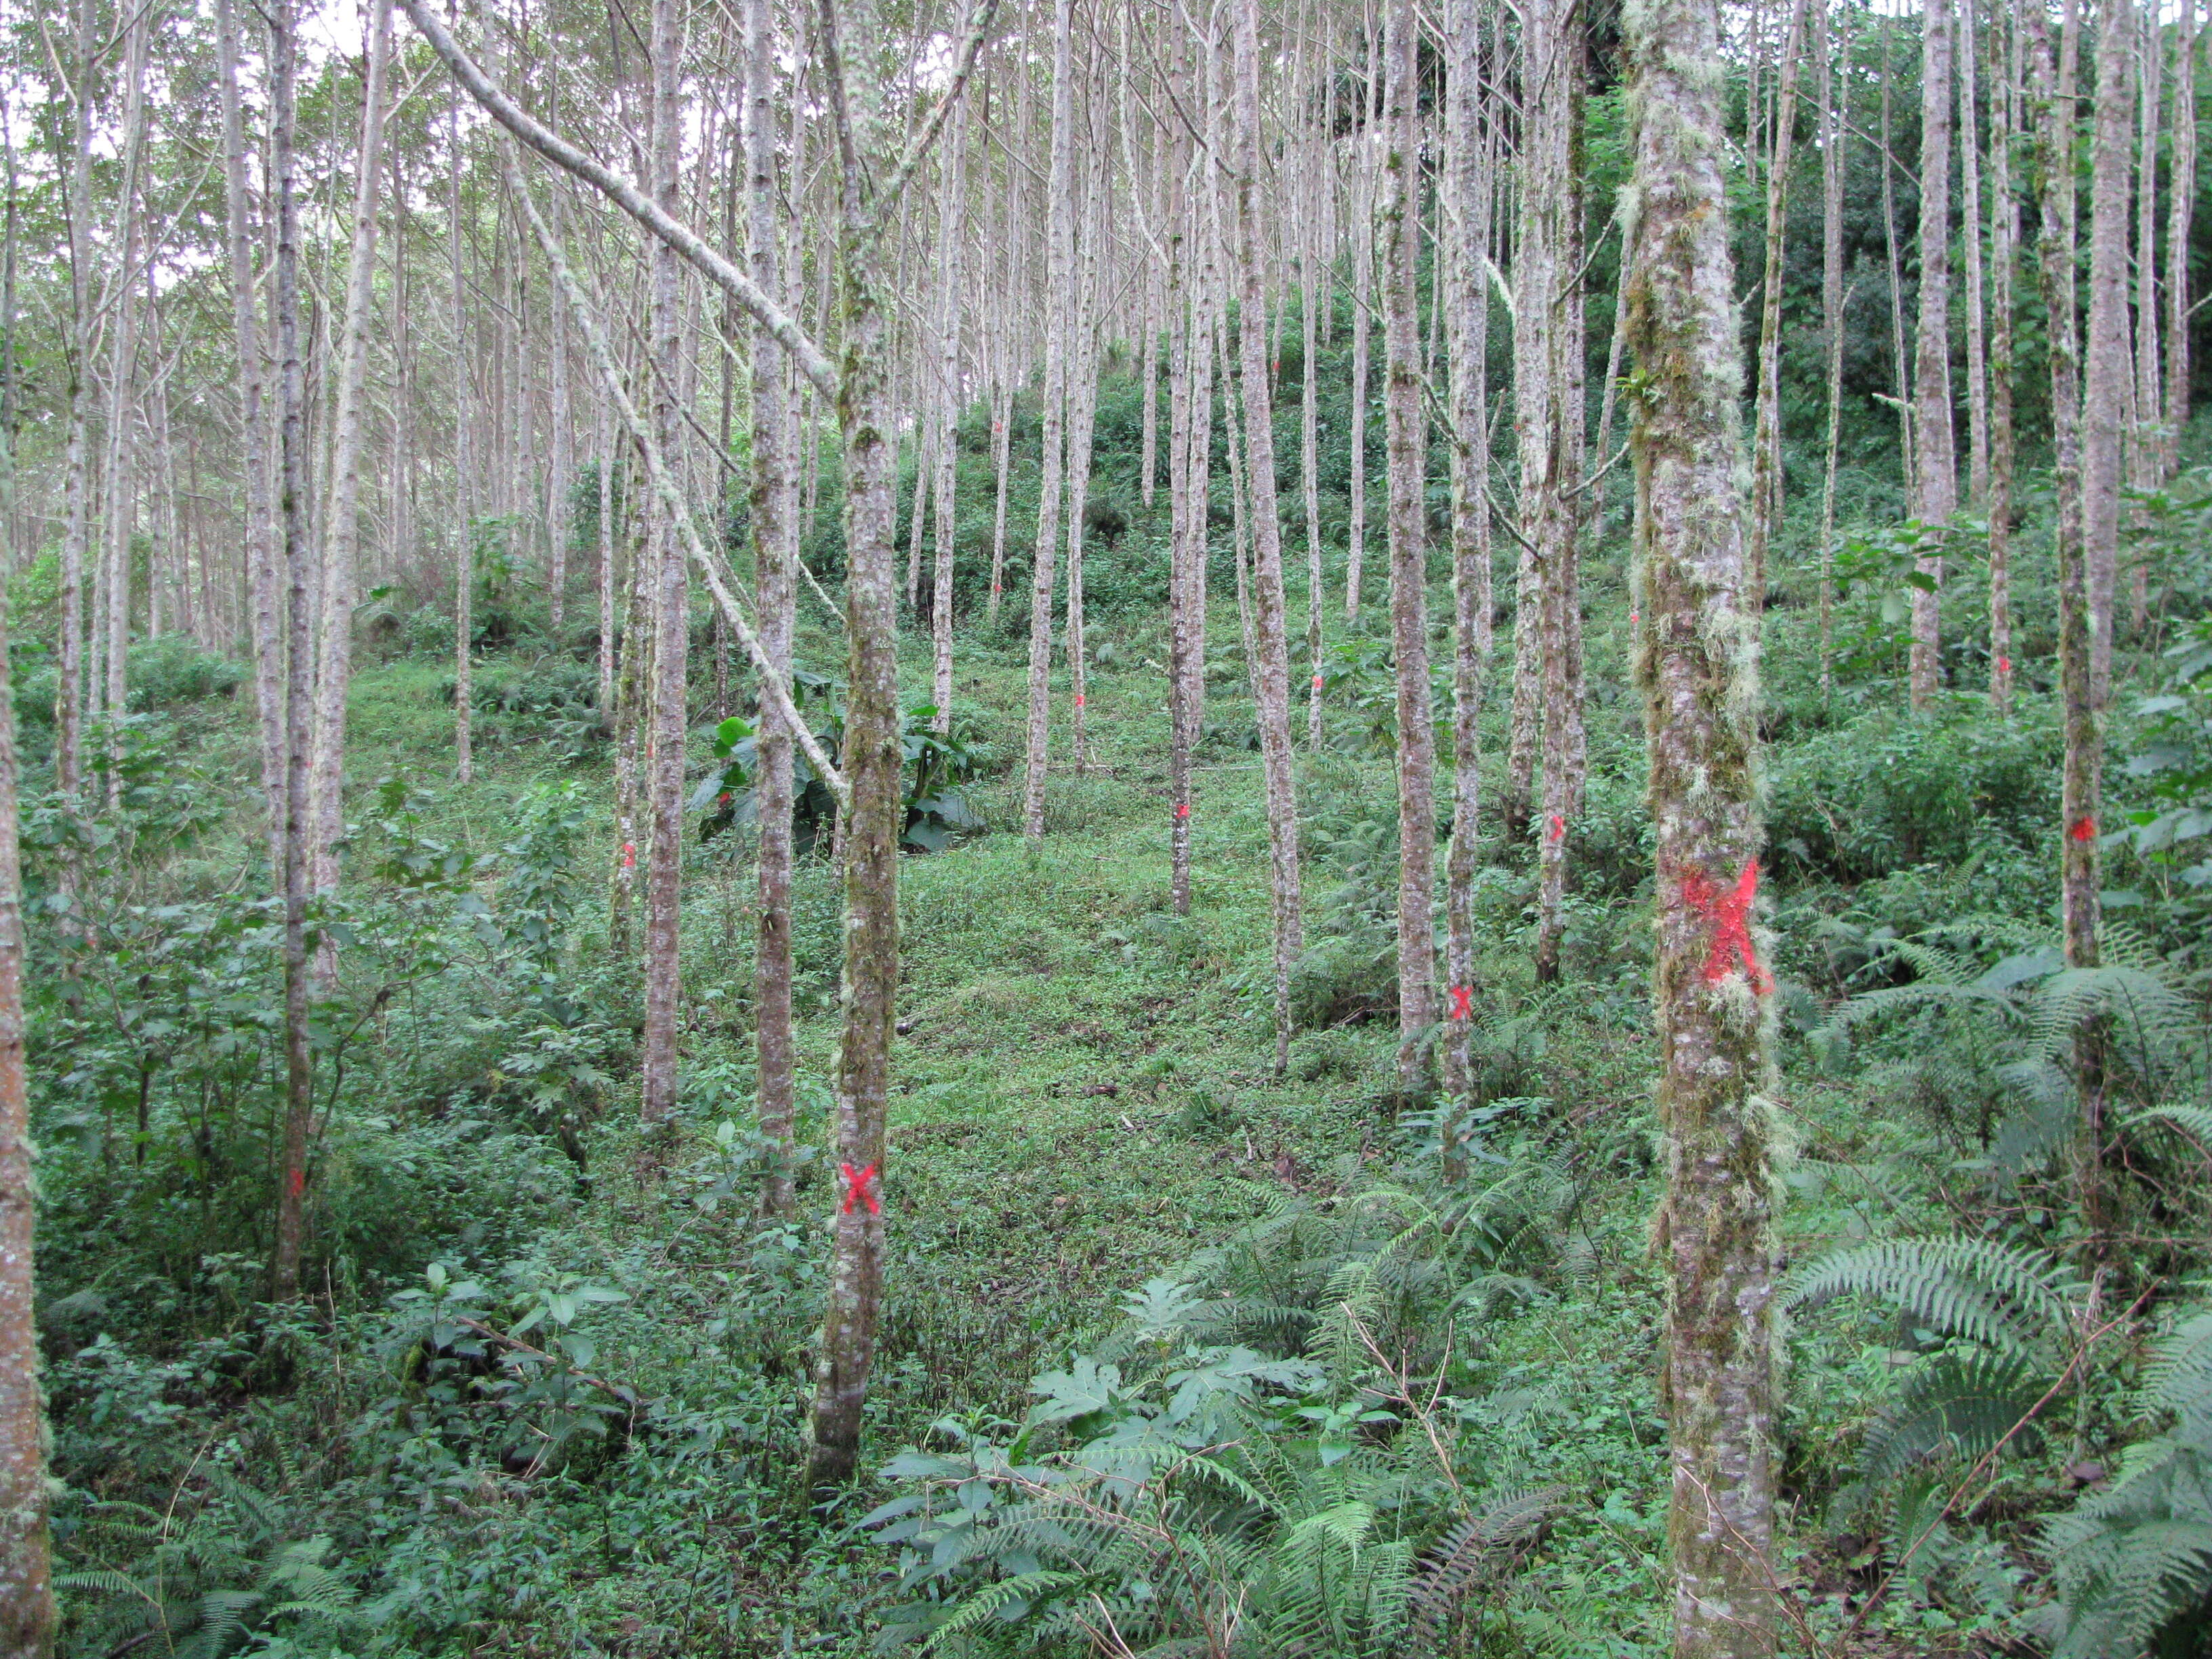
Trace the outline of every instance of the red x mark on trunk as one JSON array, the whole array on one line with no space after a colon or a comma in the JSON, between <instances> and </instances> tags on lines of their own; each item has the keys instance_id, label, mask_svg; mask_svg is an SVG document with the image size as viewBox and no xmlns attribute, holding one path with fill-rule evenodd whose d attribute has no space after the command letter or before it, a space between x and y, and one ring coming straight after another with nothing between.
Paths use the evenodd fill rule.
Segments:
<instances>
[{"instance_id":1,"label":"red x mark on trunk","mask_svg":"<svg viewBox=\"0 0 2212 1659\"><path fill-rule=\"evenodd\" d=\"M840 1164L840 1169L847 1187L841 1210L845 1213L854 1212L856 1204L864 1203L871 1215L881 1213L881 1204L874 1189L878 1165L872 1162L863 1169L856 1170L854 1165L848 1162Z\"/></svg>"},{"instance_id":2,"label":"red x mark on trunk","mask_svg":"<svg viewBox=\"0 0 2212 1659\"><path fill-rule=\"evenodd\" d=\"M2084 816L2069 827L2069 835L2076 842L2087 843L2094 840L2098 833L2094 817Z\"/></svg>"},{"instance_id":3,"label":"red x mark on trunk","mask_svg":"<svg viewBox=\"0 0 2212 1659\"><path fill-rule=\"evenodd\" d=\"M1549 816L1549 839L1555 843L1563 842L1565 832L1565 826L1563 814L1553 813Z\"/></svg>"},{"instance_id":4,"label":"red x mark on trunk","mask_svg":"<svg viewBox=\"0 0 2212 1659\"><path fill-rule=\"evenodd\" d=\"M1751 911L1757 895L1758 871L1755 860L1747 860L1732 888L1720 887L1695 868L1683 878L1683 901L1698 915L1713 922L1711 946L1703 976L1709 982L1719 982L1741 965L1749 976L1755 993L1764 995L1773 989L1773 979L1756 958L1749 930Z\"/></svg>"},{"instance_id":5,"label":"red x mark on trunk","mask_svg":"<svg viewBox=\"0 0 2212 1659\"><path fill-rule=\"evenodd\" d=\"M1455 1020L1471 1020L1471 1002L1472 987L1455 986L1448 988L1452 1001L1448 1018Z\"/></svg>"},{"instance_id":6,"label":"red x mark on trunk","mask_svg":"<svg viewBox=\"0 0 2212 1659\"><path fill-rule=\"evenodd\" d=\"M1178 803L1175 808L1174 816L1176 820L1187 820L1190 814L1190 808L1188 803Z\"/></svg>"},{"instance_id":7,"label":"red x mark on trunk","mask_svg":"<svg viewBox=\"0 0 2212 1659\"><path fill-rule=\"evenodd\" d=\"M634 842L624 842L623 851L623 868L627 869L634 869L635 866L635 846Z\"/></svg>"}]
</instances>

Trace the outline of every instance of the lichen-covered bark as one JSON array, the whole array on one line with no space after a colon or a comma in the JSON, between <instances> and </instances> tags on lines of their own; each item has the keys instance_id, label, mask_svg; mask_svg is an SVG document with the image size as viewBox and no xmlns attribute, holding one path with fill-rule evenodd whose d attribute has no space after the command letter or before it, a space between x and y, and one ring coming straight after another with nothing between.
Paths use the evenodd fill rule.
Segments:
<instances>
[{"instance_id":1,"label":"lichen-covered bark","mask_svg":"<svg viewBox=\"0 0 2212 1659\"><path fill-rule=\"evenodd\" d=\"M2191 242L2197 174L2196 64L2198 61L2195 0L2182 0L2174 27L2176 72L2168 151L2169 206L2166 243L2165 388L2161 434L2161 477L2171 479L2178 465L2180 438L2189 419L2192 371L2190 335Z\"/></svg>"},{"instance_id":2,"label":"lichen-covered bark","mask_svg":"<svg viewBox=\"0 0 2212 1659\"><path fill-rule=\"evenodd\" d=\"M940 434L934 488L934 556L931 605L933 729L943 734L951 732L953 668L952 612L956 555L957 428L962 403L960 362L963 326L966 135L965 100L953 112L945 133L939 232L940 298L938 391Z\"/></svg>"},{"instance_id":3,"label":"lichen-covered bark","mask_svg":"<svg viewBox=\"0 0 2212 1659\"><path fill-rule=\"evenodd\" d=\"M2021 32L2016 24L2003 32L2010 48L2007 59L1991 64L1990 367L1989 373L1990 478L1987 501L1989 559L1990 659L1989 695L1993 710L2002 716L2008 709L2013 683L2010 562L2015 453L2014 410L2015 260L2020 238L2019 207L2014 183L2013 153L2022 61L2020 48Z\"/></svg>"},{"instance_id":4,"label":"lichen-covered bark","mask_svg":"<svg viewBox=\"0 0 2212 1659\"><path fill-rule=\"evenodd\" d=\"M1668 1182L1656 1243L1670 1279L1664 1397L1670 1425L1669 1546L1676 1586L1674 1650L1679 1659L1761 1659L1776 1650L1772 1568L1774 1382L1771 1304L1777 1270L1768 1044L1770 981L1756 963L1749 909L1762 834L1754 782L1757 607L1745 590L1744 498L1748 480L1740 427L1741 337L1727 240L1717 5L1711 0L1639 0L1625 13L1638 199L1627 319L1640 390L1632 415L1637 486L1635 669L1645 706L1657 888L1653 1004L1660 1048L1659 1105L1667 1137Z\"/></svg>"},{"instance_id":5,"label":"lichen-covered bark","mask_svg":"<svg viewBox=\"0 0 2212 1659\"><path fill-rule=\"evenodd\" d=\"M298 1294L303 1240L307 1146L313 1103L306 917L308 889L309 765L313 649L309 612L314 562L307 523L307 467L304 376L299 335L299 234L295 174L296 27L290 0L282 0L271 15L270 163L275 188L274 310L279 379L278 523L287 574L286 609L287 669L283 939L286 1091L271 1286L272 1300L288 1301Z\"/></svg>"},{"instance_id":6,"label":"lichen-covered bark","mask_svg":"<svg viewBox=\"0 0 2212 1659\"><path fill-rule=\"evenodd\" d=\"M1170 428L1168 460L1170 506L1168 687L1170 717L1170 902L1175 914L1188 915L1190 901L1190 752L1197 720L1190 700L1194 682L1202 689L1202 671L1188 613L1193 558L1202 558L1204 530L1203 464L1194 460L1211 420L1193 391L1196 362L1206 355L1193 349L1193 310L1186 299L1184 267L1189 207L1181 178L1186 160L1179 134L1171 130L1169 167L1179 180L1173 219L1167 228L1164 307L1169 331Z\"/></svg>"},{"instance_id":7,"label":"lichen-covered bark","mask_svg":"<svg viewBox=\"0 0 2212 1659\"><path fill-rule=\"evenodd\" d=\"M1441 302L1445 308L1449 370L1452 586L1455 618L1452 823L1447 864L1443 1084L1448 1098L1461 1099L1468 1089L1472 1030L1471 999L1475 962L1474 881L1479 870L1480 711L1490 648L1491 550L1484 473L1489 455L1486 392L1489 300L1485 268L1494 184L1483 150L1477 0L1449 0L1443 20L1446 81L1443 173L1444 253Z\"/></svg>"},{"instance_id":8,"label":"lichen-covered bark","mask_svg":"<svg viewBox=\"0 0 2212 1659\"><path fill-rule=\"evenodd\" d=\"M646 882L645 1005L641 1059L641 1117L647 1125L665 1122L675 1114L678 1088L677 1030L680 993L679 909L682 865L689 622L687 568L674 514L663 503L653 514L647 580L653 647L645 757L645 796L651 831ZM683 453L678 394L682 313L678 255L663 241L651 248L650 319L654 438L662 455L672 460ZM652 26L652 166L654 198L672 216L679 207L682 27L675 0L654 0Z\"/></svg>"},{"instance_id":9,"label":"lichen-covered bark","mask_svg":"<svg viewBox=\"0 0 2212 1659\"><path fill-rule=\"evenodd\" d=\"M1073 151L1072 88L1073 0L1055 0L1053 70L1054 101L1047 216L1048 288L1042 416L1042 452L1032 580L1024 832L1033 842L1043 835L1045 786L1048 773L1054 588L1064 466L1064 418L1066 392L1066 304L1073 265L1072 173Z\"/></svg>"},{"instance_id":10,"label":"lichen-covered bark","mask_svg":"<svg viewBox=\"0 0 2212 1659\"><path fill-rule=\"evenodd\" d=\"M1385 15L1383 50L1385 92L1380 223L1386 367L1385 404L1390 597L1395 678L1395 732L1400 851L1397 910L1400 1089L1409 1095L1422 1086L1427 1069L1423 1042L1435 1022L1434 920L1434 738L1427 638L1425 510L1424 467L1426 439L1416 283L1420 236L1416 70L1419 32L1411 0L1396 0Z\"/></svg>"},{"instance_id":11,"label":"lichen-covered bark","mask_svg":"<svg viewBox=\"0 0 2212 1659\"><path fill-rule=\"evenodd\" d=\"M887 166L890 137L866 52L876 38L873 5L821 0L818 37L842 87L846 128L838 258L841 312L839 416L845 458L849 700L842 763L851 795L844 833L843 1025L836 1068L834 1152L841 1168L811 1426L811 1478L817 1485L848 1480L857 1467L865 1403L879 1323L885 1223L881 1193L898 951L897 878L902 760L897 701L895 568L891 526L896 461L887 372L887 324L872 216L872 179Z\"/></svg>"},{"instance_id":12,"label":"lichen-covered bark","mask_svg":"<svg viewBox=\"0 0 2212 1659\"><path fill-rule=\"evenodd\" d=\"M763 1184L762 1212L773 1218L794 1212L795 1050L792 1019L793 737L770 699L761 701L757 750L760 775L754 990L758 1127L775 1161ZM750 520L754 543L757 596L762 644L775 669L789 676L796 606L795 536L784 367L771 332L755 324L750 337ZM747 70L744 145L748 184L748 250L750 273L764 293L782 291L777 215L775 59L769 0L745 0L744 14Z\"/></svg>"},{"instance_id":13,"label":"lichen-covered bark","mask_svg":"<svg viewBox=\"0 0 2212 1659\"><path fill-rule=\"evenodd\" d=\"M1253 605L1255 688L1270 857L1270 896L1273 928L1277 1072L1285 1066L1290 1029L1289 992L1290 970L1303 946L1297 819L1289 710L1286 614L1277 497L1272 394L1266 342L1259 172L1261 152L1257 0L1241 0L1235 13L1235 173L1237 259L1240 281L1239 349L1254 551Z\"/></svg>"},{"instance_id":14,"label":"lichen-covered bark","mask_svg":"<svg viewBox=\"0 0 2212 1659\"><path fill-rule=\"evenodd\" d=\"M1915 360L1915 514L1929 537L1916 569L1930 585L1912 591L1909 678L1912 706L1924 708L1933 698L1941 683L1940 609L1942 534L1956 507L1956 477L1949 362L1949 173L1952 131L1953 24L1950 0L1926 0L1923 31L1919 301Z\"/></svg>"},{"instance_id":15,"label":"lichen-covered bark","mask_svg":"<svg viewBox=\"0 0 2212 1659\"><path fill-rule=\"evenodd\" d=\"M370 19L354 216L331 457L331 475L325 522L313 745L310 768L312 885L319 891L335 891L339 879L337 846L344 833L342 783L354 613L357 603L361 428L370 319L374 305L374 284L385 106L384 90L391 41L391 0L376 0ZM318 977L325 988L336 968L334 948L327 939L318 957Z\"/></svg>"}]
</instances>

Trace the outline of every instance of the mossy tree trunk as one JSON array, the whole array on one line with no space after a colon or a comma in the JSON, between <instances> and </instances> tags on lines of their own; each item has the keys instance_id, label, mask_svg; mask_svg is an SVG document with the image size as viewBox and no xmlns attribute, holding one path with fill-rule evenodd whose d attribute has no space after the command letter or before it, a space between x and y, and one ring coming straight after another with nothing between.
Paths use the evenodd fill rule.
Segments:
<instances>
[{"instance_id":1,"label":"mossy tree trunk","mask_svg":"<svg viewBox=\"0 0 2212 1659\"><path fill-rule=\"evenodd\" d=\"M1750 931L1761 830L1755 785L1757 604L1746 586L1741 347L1725 210L1718 11L1715 0L1650 0L1626 14L1638 218L1631 253L1628 319L1638 383L1631 425L1637 477L1635 671L1644 700L1657 887L1653 1006L1660 1046L1659 1106L1668 1139L1668 1183L1656 1237L1670 1287L1663 1393L1670 1425L1669 1546L1675 1581L1674 1651L1679 1659L1761 1659L1775 1650L1772 1551L1774 1378L1771 1304L1777 1272L1769 1044L1771 987Z\"/></svg>"}]
</instances>

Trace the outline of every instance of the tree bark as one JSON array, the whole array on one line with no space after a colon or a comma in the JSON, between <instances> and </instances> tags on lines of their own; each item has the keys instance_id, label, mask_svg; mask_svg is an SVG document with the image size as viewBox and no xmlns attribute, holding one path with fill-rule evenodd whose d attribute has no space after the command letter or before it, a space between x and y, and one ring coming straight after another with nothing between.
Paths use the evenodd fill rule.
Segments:
<instances>
[{"instance_id":1,"label":"tree bark","mask_svg":"<svg viewBox=\"0 0 2212 1659\"><path fill-rule=\"evenodd\" d=\"M1417 290L1421 231L1417 69L1419 32L1411 0L1396 0L1385 14L1382 280L1386 359L1386 431L1400 852L1397 932L1399 1018L1398 1079L1401 1093L1411 1098L1425 1085L1429 1070L1424 1047L1435 1021L1434 920L1434 731L1427 643L1425 459L1426 445Z\"/></svg>"},{"instance_id":2,"label":"tree bark","mask_svg":"<svg viewBox=\"0 0 2212 1659\"><path fill-rule=\"evenodd\" d=\"M2160 477L2170 481L2178 468L2181 436L2189 419L2191 368L2190 345L2190 276L2193 212L2197 185L2196 83L2197 56L2194 0L2181 0L2175 26L2175 88L2170 121L2165 379L2161 438Z\"/></svg>"},{"instance_id":3,"label":"tree bark","mask_svg":"<svg viewBox=\"0 0 2212 1659\"><path fill-rule=\"evenodd\" d=\"M1843 155L1846 132L1850 43L1848 28L1841 43L1840 65L1844 74L1844 100L1837 96L1836 77L1840 57L1830 37L1827 4L1815 6L1823 177L1823 321L1827 368L1824 476L1819 565L1818 621L1820 684L1824 702L1832 692L1835 517L1840 425L1844 313L1849 297L1844 279L1843 206Z\"/></svg>"},{"instance_id":4,"label":"tree bark","mask_svg":"<svg viewBox=\"0 0 2212 1659\"><path fill-rule=\"evenodd\" d=\"M678 1095L678 1020L681 992L679 943L689 624L686 570L676 510L659 502L649 553L650 618L654 635L644 786L652 831L646 892L646 1001L641 1060L641 1118L648 1126L672 1120ZM681 88L683 34L677 0L654 0L652 15L652 187L655 202L672 217L678 212L683 115ZM683 435L677 397L682 316L678 255L659 240L652 247L649 351L654 369L652 412L656 442L672 461L682 453Z\"/></svg>"},{"instance_id":5,"label":"tree bark","mask_svg":"<svg viewBox=\"0 0 2212 1659\"><path fill-rule=\"evenodd\" d=\"M1044 796L1048 772L1054 568L1060 537L1067 375L1067 297L1073 276L1073 0L1055 0L1053 56L1053 108L1047 221L1048 277L1042 398L1042 455L1033 569L1029 653L1029 695L1024 818L1024 835L1035 842L1044 831Z\"/></svg>"},{"instance_id":6,"label":"tree bark","mask_svg":"<svg viewBox=\"0 0 2212 1659\"><path fill-rule=\"evenodd\" d=\"M1780 528L1782 511L1780 404L1782 301L1789 184L1796 119L1798 71L1805 32L1805 0L1792 0L1778 77L1765 196L1765 224L1753 458L1752 511L1748 560L1749 591L1763 611L1771 541Z\"/></svg>"},{"instance_id":7,"label":"tree bark","mask_svg":"<svg viewBox=\"0 0 2212 1659\"><path fill-rule=\"evenodd\" d=\"M454 88L448 106L449 191L448 237L453 317L456 447L455 450L456 517L453 547L455 764L458 780L465 785L472 780L472 687L475 511L473 367L462 254L464 243L461 194L460 91Z\"/></svg>"},{"instance_id":8,"label":"tree bark","mask_svg":"<svg viewBox=\"0 0 2212 1659\"><path fill-rule=\"evenodd\" d=\"M286 769L283 943L286 1088L271 1300L289 1301L299 1294L313 1086L306 918L311 871L309 768L313 715L311 597L315 583L313 545L306 520L308 480L304 382L299 334L299 234L295 171L296 27L291 0L278 0L271 12L270 165L275 187L274 307L279 372L278 521L287 574Z\"/></svg>"},{"instance_id":9,"label":"tree bark","mask_svg":"<svg viewBox=\"0 0 2212 1659\"><path fill-rule=\"evenodd\" d=\"M337 846L343 835L343 770L354 612L357 603L362 417L375 262L386 70L391 43L391 0L374 0L369 21L353 228L333 423L330 493L325 526L320 629L311 768L311 883L318 892L335 892L339 881ZM319 987L326 992L337 964L328 941L318 956Z\"/></svg>"},{"instance_id":10,"label":"tree bark","mask_svg":"<svg viewBox=\"0 0 2212 1659\"><path fill-rule=\"evenodd\" d=\"M933 729L943 735L951 733L953 685L952 606L957 544L957 503L958 425L962 402L961 353L963 326L966 183L966 112L964 100L947 122L941 165L944 184L939 206L939 261L941 290L939 339L939 445L934 492L935 526L932 607Z\"/></svg>"},{"instance_id":11,"label":"tree bark","mask_svg":"<svg viewBox=\"0 0 2212 1659\"><path fill-rule=\"evenodd\" d=\"M762 698L757 744L759 824L757 933L754 977L757 1121L773 1163L763 1183L763 1216L779 1220L795 1215L795 1052L792 1014L793 957L791 917L793 776L793 737L769 698ZM750 517L762 640L775 669L789 677L797 602L787 404L778 350L769 331L756 326L750 338ZM748 258L751 278L767 294L782 289L777 210L777 113L775 46L769 0L744 0Z\"/></svg>"},{"instance_id":12,"label":"tree bark","mask_svg":"<svg viewBox=\"0 0 2212 1659\"><path fill-rule=\"evenodd\" d=\"M1303 945L1297 819L1289 708L1286 615L1275 466L1272 392L1266 343L1261 214L1260 58L1257 0L1239 0L1234 16L1236 237L1240 291L1238 337L1254 549L1254 623L1258 659L1255 676L1270 855L1270 892L1274 945L1275 1072L1286 1070L1291 1022L1289 978Z\"/></svg>"},{"instance_id":13,"label":"tree bark","mask_svg":"<svg viewBox=\"0 0 2212 1659\"><path fill-rule=\"evenodd\" d=\"M2002 72L1992 72L1992 129L1990 148L1990 481L1987 508L1990 559L1990 695L1992 708L2001 716L2009 712L2013 682L2010 561L2015 456L2014 411L2014 286L2021 222L2012 168L2022 65L2019 25L2008 22L2002 38L2009 43Z\"/></svg>"},{"instance_id":14,"label":"tree bark","mask_svg":"<svg viewBox=\"0 0 2212 1659\"><path fill-rule=\"evenodd\" d=\"M1474 882L1479 872L1480 712L1491 641L1492 579L1486 499L1488 303L1486 270L1493 176L1483 143L1478 0L1451 0L1444 17L1445 91L1442 228L1445 239L1441 301L1446 311L1449 367L1451 527L1455 629L1453 731L1453 813L1447 866L1443 1083L1449 1100L1464 1100L1469 1089L1475 961Z\"/></svg>"},{"instance_id":15,"label":"tree bark","mask_svg":"<svg viewBox=\"0 0 2212 1659\"><path fill-rule=\"evenodd\" d=\"M1957 109L1963 219L1961 241L1964 264L1966 390L1969 431L1969 504L1975 512L1987 513L1990 460L1989 367L1984 266L1982 168L1978 109L1974 0L1958 0L1956 47L1958 74Z\"/></svg>"},{"instance_id":16,"label":"tree bark","mask_svg":"<svg viewBox=\"0 0 2212 1659\"><path fill-rule=\"evenodd\" d=\"M105 793L111 811L119 805L122 791L122 724L128 714L127 665L131 619L136 513L135 446L138 330L137 276L145 255L140 199L146 126L144 87L150 31L149 14L141 12L126 30L121 174L116 212L121 263L114 278L115 327L110 337L108 416L105 446L106 533L95 632L104 631L104 692L94 702L106 714L108 770Z\"/></svg>"},{"instance_id":17,"label":"tree bark","mask_svg":"<svg viewBox=\"0 0 2212 1659\"><path fill-rule=\"evenodd\" d=\"M1925 0L1923 46L1919 246L1920 271L1915 368L1916 487L1914 512L1924 535L1915 569L1927 585L1912 589L1909 695L1916 710L1929 708L1941 685L1940 592L1943 537L1957 503L1954 440L1949 373L1949 186L1952 134L1954 38L1951 0Z\"/></svg>"},{"instance_id":18,"label":"tree bark","mask_svg":"<svg viewBox=\"0 0 2212 1659\"><path fill-rule=\"evenodd\" d=\"M1671 1269L1664 1395L1670 1424L1669 1547L1675 1577L1674 1652L1679 1659L1764 1659L1777 1650L1772 1554L1774 1375L1771 1304L1778 1270L1771 1149L1771 979L1759 963L1752 917L1761 831L1755 787L1757 600L1745 591L1739 344L1724 206L1717 7L1710 0L1656 0L1630 11L1627 51L1638 210L1629 309L1638 374L1649 390L1635 402L1632 427L1637 474L1635 667L1644 699L1657 890L1653 1010L1660 1042L1659 1108L1668 1141L1668 1179L1654 1248Z\"/></svg>"}]
</instances>

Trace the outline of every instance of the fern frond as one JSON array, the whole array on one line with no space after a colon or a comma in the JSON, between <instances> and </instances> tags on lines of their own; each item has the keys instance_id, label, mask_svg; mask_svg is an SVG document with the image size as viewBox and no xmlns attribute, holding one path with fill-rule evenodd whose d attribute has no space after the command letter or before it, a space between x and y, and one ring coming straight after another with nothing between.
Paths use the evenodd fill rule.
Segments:
<instances>
[{"instance_id":1,"label":"fern frond","mask_svg":"<svg viewBox=\"0 0 2212 1659\"><path fill-rule=\"evenodd\" d=\"M1079 1574L1039 1571L1000 1580L979 1590L965 1601L957 1613L933 1631L920 1650L925 1654L934 1652L948 1638L966 1633L1008 1607L1051 1592L1078 1588L1084 1581Z\"/></svg>"},{"instance_id":2,"label":"fern frond","mask_svg":"<svg viewBox=\"0 0 2212 1659\"><path fill-rule=\"evenodd\" d=\"M1999 1443L2033 1407L2048 1381L2045 1370L2021 1354L1944 1353L1921 1368L1905 1385L1900 1398L1868 1432L1861 1464L1869 1480L1878 1482L1893 1479L1934 1455L1978 1457Z\"/></svg>"},{"instance_id":3,"label":"fern frond","mask_svg":"<svg viewBox=\"0 0 2212 1659\"><path fill-rule=\"evenodd\" d=\"M1965 1337L2004 1352L2019 1352L2063 1337L2081 1287L2077 1279L2047 1255L1983 1239L1888 1239L1832 1251L1790 1276L1784 1291L1785 1306L1814 1305L1844 1294L1863 1295L1893 1303L1938 1333Z\"/></svg>"}]
</instances>

